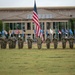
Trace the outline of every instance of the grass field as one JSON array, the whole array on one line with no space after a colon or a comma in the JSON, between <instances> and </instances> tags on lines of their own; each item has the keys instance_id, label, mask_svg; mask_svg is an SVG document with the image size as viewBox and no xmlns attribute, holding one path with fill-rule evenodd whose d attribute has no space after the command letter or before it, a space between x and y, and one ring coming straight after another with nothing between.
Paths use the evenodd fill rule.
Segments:
<instances>
[{"instance_id":1,"label":"grass field","mask_svg":"<svg viewBox=\"0 0 75 75\"><path fill-rule=\"evenodd\" d=\"M45 44L43 44L43 48L40 50L37 49L36 44L33 44L33 48L32 49L28 49L26 43L24 47L24 48L19 50L18 48L14 49L11 49L11 50L7 48L8 49L2 50L0 48L0 75L75 75L75 47L74 45L74 49L69 49L69 45L68 44L66 49L62 49L61 44L61 42L58 47L58 49L53 49L53 45L51 45L51 47L48 51L48 48L47 50Z\"/></svg>"}]
</instances>

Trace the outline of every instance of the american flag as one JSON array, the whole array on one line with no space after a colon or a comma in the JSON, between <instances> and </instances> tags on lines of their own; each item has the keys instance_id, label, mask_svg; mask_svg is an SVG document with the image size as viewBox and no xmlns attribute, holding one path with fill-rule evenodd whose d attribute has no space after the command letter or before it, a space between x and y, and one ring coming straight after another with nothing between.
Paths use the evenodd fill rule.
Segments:
<instances>
[{"instance_id":1,"label":"american flag","mask_svg":"<svg viewBox=\"0 0 75 75\"><path fill-rule=\"evenodd\" d=\"M41 29L38 16L36 5L36 1L34 1L34 6L33 15L32 19L33 21L36 26L36 37L40 36L40 37L43 37L43 35L41 36L41 35L40 31ZM42 40L43 40L43 39L42 38Z\"/></svg>"}]
</instances>

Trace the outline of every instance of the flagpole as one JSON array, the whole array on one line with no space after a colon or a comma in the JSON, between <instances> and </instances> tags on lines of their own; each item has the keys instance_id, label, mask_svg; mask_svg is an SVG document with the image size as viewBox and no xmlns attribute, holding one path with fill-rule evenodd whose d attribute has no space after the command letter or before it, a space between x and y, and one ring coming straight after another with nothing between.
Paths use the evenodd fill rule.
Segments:
<instances>
[{"instance_id":1,"label":"flagpole","mask_svg":"<svg viewBox=\"0 0 75 75\"><path fill-rule=\"evenodd\" d=\"M41 27L40 26L38 14L36 5L36 1L34 0L34 6L33 15L32 19L34 23L36 26L36 37L40 36L42 34L40 33ZM42 35L42 37L43 37L43 36Z\"/></svg>"},{"instance_id":2,"label":"flagpole","mask_svg":"<svg viewBox=\"0 0 75 75\"><path fill-rule=\"evenodd\" d=\"M23 32L22 29L23 31L22 24L22 18L21 21L21 30L23 34ZM19 35L20 35L20 34L19 33ZM23 38L23 37L22 36L22 38Z\"/></svg>"},{"instance_id":3,"label":"flagpole","mask_svg":"<svg viewBox=\"0 0 75 75\"><path fill-rule=\"evenodd\" d=\"M55 32L56 30L56 21L55 23ZM55 34L55 39L56 37L56 32Z\"/></svg>"},{"instance_id":4,"label":"flagpole","mask_svg":"<svg viewBox=\"0 0 75 75\"><path fill-rule=\"evenodd\" d=\"M13 37L14 35L14 22L13 24Z\"/></svg>"}]
</instances>

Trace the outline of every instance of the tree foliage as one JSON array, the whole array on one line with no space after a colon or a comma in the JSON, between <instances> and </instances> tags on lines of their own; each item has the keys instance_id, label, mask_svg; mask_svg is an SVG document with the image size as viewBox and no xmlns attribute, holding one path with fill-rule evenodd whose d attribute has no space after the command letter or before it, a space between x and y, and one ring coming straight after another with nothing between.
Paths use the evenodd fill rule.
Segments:
<instances>
[{"instance_id":1,"label":"tree foliage","mask_svg":"<svg viewBox=\"0 0 75 75\"><path fill-rule=\"evenodd\" d=\"M7 22L4 27L4 28L8 33L9 29L9 24Z\"/></svg>"}]
</instances>

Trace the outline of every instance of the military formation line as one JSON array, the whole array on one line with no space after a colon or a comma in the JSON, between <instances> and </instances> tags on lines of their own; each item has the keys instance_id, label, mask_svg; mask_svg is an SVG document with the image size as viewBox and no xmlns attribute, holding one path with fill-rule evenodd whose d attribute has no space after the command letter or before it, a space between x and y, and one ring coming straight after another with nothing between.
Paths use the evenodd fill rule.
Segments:
<instances>
[{"instance_id":1,"label":"military formation line","mask_svg":"<svg viewBox=\"0 0 75 75\"><path fill-rule=\"evenodd\" d=\"M8 39L1 37L0 38L0 49L6 49L7 47L7 43L10 50L11 49L15 49L16 47L16 40L17 42L18 40L18 48L21 49L24 47L24 40L20 37L21 38L17 38L19 39L17 40L16 39L15 37L11 37ZM72 50L74 47L74 41L75 39L72 37L71 37L67 39L66 38L62 38L62 48L65 49L66 47L66 42L69 41L69 46ZM38 49L41 49L42 47L42 43L43 43L40 37L35 38L38 40L36 41ZM33 40L29 37L27 40L28 49L32 49L32 46ZM51 48L50 47L50 45L51 41L49 37L45 40L45 41L47 49ZM53 41L54 45L54 49L57 49L58 45L58 41L57 38L54 38Z\"/></svg>"}]
</instances>

